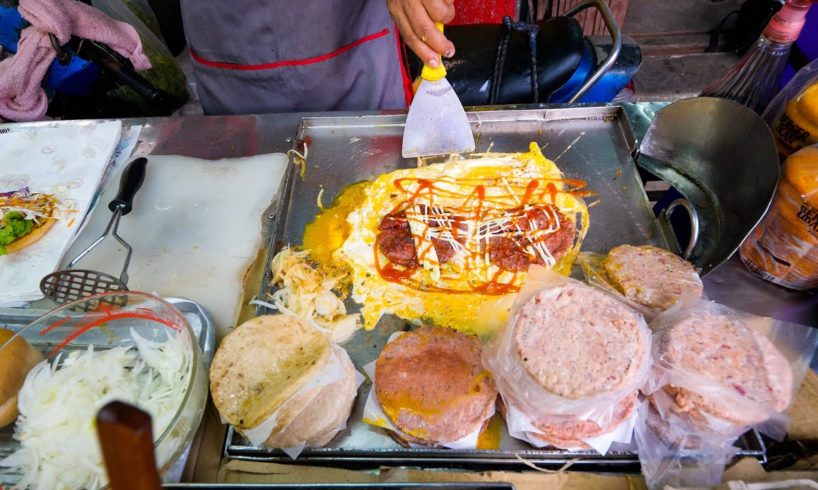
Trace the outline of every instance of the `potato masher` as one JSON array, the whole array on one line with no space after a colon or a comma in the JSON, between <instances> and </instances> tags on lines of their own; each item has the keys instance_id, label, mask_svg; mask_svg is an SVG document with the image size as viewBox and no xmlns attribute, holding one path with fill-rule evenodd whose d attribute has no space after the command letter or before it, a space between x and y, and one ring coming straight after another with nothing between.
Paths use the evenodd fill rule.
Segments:
<instances>
[{"instance_id":1,"label":"potato masher","mask_svg":"<svg viewBox=\"0 0 818 490\"><path fill-rule=\"evenodd\" d=\"M128 276L127 272L132 254L132 248L118 233L118 227L122 216L126 215L132 210L134 197L144 181L147 162L147 158L141 157L130 162L122 173L118 192L108 206L109 210L113 213L103 234L69 262L65 269L48 274L40 281L40 289L43 294L57 303L63 304L82 299L99 293L115 291L127 291ZM84 269L73 269L75 265L108 237L112 237L123 246L127 251L123 267L118 278L106 273ZM98 305L88 302L82 307L87 311L93 309ZM107 302L118 305L116 296L109 296Z\"/></svg>"}]
</instances>

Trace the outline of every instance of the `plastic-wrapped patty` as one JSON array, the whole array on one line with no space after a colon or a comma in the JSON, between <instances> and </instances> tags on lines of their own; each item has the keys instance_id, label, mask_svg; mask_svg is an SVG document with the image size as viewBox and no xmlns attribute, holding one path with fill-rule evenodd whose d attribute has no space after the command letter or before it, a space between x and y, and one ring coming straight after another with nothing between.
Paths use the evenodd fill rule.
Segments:
<instances>
[{"instance_id":1,"label":"plastic-wrapped patty","mask_svg":"<svg viewBox=\"0 0 818 490\"><path fill-rule=\"evenodd\" d=\"M541 432L533 436L551 445L564 448L576 448L591 449L584 439L593 438L612 432L638 408L638 396L635 392L619 402L608 423L601 426L595 422L590 420L572 419L561 422L556 422L549 420L540 420L532 419L532 424Z\"/></svg>"},{"instance_id":2,"label":"plastic-wrapped patty","mask_svg":"<svg viewBox=\"0 0 818 490\"><path fill-rule=\"evenodd\" d=\"M666 250L651 246L641 246L621 245L610 250L603 263L606 272L613 285L627 298L637 303L654 309L665 310L682 300L690 299L696 300L702 297L703 285L692 264Z\"/></svg>"},{"instance_id":3,"label":"plastic-wrapped patty","mask_svg":"<svg viewBox=\"0 0 818 490\"><path fill-rule=\"evenodd\" d=\"M657 345L658 356L666 367L678 376L690 379L684 386L668 385L663 388L674 400L677 412L686 412L694 418L701 418L702 412L739 425L753 425L766 419L771 412L780 412L786 409L792 398L792 371L787 360L767 338L748 327L741 317L700 309L691 312L660 334ZM701 386L697 389L693 387L694 382ZM735 402L746 398L747 403Z\"/></svg>"},{"instance_id":4,"label":"plastic-wrapped patty","mask_svg":"<svg viewBox=\"0 0 818 490\"><path fill-rule=\"evenodd\" d=\"M628 385L642 370L648 347L646 336L640 329L643 322L640 315L610 296L581 284L570 283L557 287L543 290L526 303L518 313L515 326L515 345L522 365L541 387L551 393L570 399L577 399L618 390Z\"/></svg>"},{"instance_id":5,"label":"plastic-wrapped patty","mask_svg":"<svg viewBox=\"0 0 818 490\"><path fill-rule=\"evenodd\" d=\"M431 444L457 441L478 430L485 424L494 410L497 393L492 377L481 365L482 346L477 338L453 330L436 327L422 327L404 334L386 345L375 364L375 393L382 408L394 425L414 442Z\"/></svg>"}]
</instances>

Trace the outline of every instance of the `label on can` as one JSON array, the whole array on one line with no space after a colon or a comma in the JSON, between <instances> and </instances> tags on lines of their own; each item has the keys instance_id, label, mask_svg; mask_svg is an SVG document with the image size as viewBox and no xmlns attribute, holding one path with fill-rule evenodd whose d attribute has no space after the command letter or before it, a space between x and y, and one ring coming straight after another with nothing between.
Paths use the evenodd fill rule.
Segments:
<instances>
[{"instance_id":1,"label":"label on can","mask_svg":"<svg viewBox=\"0 0 818 490\"><path fill-rule=\"evenodd\" d=\"M740 254L742 261L749 270L767 280L792 289L804 290L818 287L818 210L806 203L798 191L786 180L782 179L770 210L763 220L753 231L741 247Z\"/></svg>"},{"instance_id":2,"label":"label on can","mask_svg":"<svg viewBox=\"0 0 818 490\"><path fill-rule=\"evenodd\" d=\"M780 156L783 159L802 148L815 143L812 139L810 132L800 126L789 117L785 111L780 117L773 126L773 132L776 146Z\"/></svg>"}]
</instances>

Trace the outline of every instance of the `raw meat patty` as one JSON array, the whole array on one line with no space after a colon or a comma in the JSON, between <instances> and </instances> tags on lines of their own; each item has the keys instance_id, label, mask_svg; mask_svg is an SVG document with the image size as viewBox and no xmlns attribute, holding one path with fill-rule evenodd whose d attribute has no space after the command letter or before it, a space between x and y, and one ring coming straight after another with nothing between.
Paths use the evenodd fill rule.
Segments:
<instances>
[{"instance_id":1,"label":"raw meat patty","mask_svg":"<svg viewBox=\"0 0 818 490\"><path fill-rule=\"evenodd\" d=\"M692 264L666 250L651 246L641 246L621 245L611 250L604 261L604 268L613 285L625 296L631 300L648 307L660 310L668 309L683 298L701 298L703 290L703 285Z\"/></svg>"},{"instance_id":2,"label":"raw meat patty","mask_svg":"<svg viewBox=\"0 0 818 490\"><path fill-rule=\"evenodd\" d=\"M792 398L792 373L787 361L768 339L745 325L741 318L716 312L697 311L691 313L660 336L658 347L662 361L675 370L681 369L703 376L714 384L758 403L771 410L780 412L786 409ZM723 399L718 393L710 394L699 393L687 388L669 385L663 389L673 397L681 412L701 410L715 416L737 424L748 425L762 421L769 415L752 404L738 406Z\"/></svg>"},{"instance_id":3,"label":"raw meat patty","mask_svg":"<svg viewBox=\"0 0 818 490\"><path fill-rule=\"evenodd\" d=\"M492 377L481 365L481 343L477 338L449 329L434 327L423 327L404 334L386 346L376 361L375 374L375 394L384 411L396 427L409 436L416 442L435 443L456 441L474 432L484 424L494 409L497 393Z\"/></svg>"},{"instance_id":4,"label":"raw meat patty","mask_svg":"<svg viewBox=\"0 0 818 490\"><path fill-rule=\"evenodd\" d=\"M514 340L521 364L532 377L547 391L568 398L577 399L615 391L627 386L640 371L646 361L649 337L639 329L643 322L640 315L615 299L590 287L579 284L568 284L544 290L532 298L520 309L515 322Z\"/></svg>"},{"instance_id":5,"label":"raw meat patty","mask_svg":"<svg viewBox=\"0 0 818 490\"><path fill-rule=\"evenodd\" d=\"M593 421L576 419L558 423L533 420L533 425L543 433L534 436L559 448L574 448L591 449L582 439L595 437L612 432L626 419L630 416L637 407L638 393L634 392L631 396L626 397L619 403L610 423L602 427Z\"/></svg>"}]
</instances>

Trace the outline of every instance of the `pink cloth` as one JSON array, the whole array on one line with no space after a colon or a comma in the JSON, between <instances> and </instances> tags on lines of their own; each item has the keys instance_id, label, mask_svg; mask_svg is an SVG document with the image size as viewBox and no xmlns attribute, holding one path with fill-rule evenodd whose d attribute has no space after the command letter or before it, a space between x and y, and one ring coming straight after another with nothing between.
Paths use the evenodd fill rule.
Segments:
<instances>
[{"instance_id":1,"label":"pink cloth","mask_svg":"<svg viewBox=\"0 0 818 490\"><path fill-rule=\"evenodd\" d=\"M13 121L29 121L42 119L46 113L48 100L41 83L56 54L50 43L48 33L53 33L62 45L68 42L72 34L79 37L100 42L107 45L130 60L136 70L143 70L152 67L142 51L141 39L135 29L127 23L116 21L94 8L74 0L20 0L18 10L31 25L22 31L16 54L0 63L0 116Z\"/></svg>"}]
</instances>

